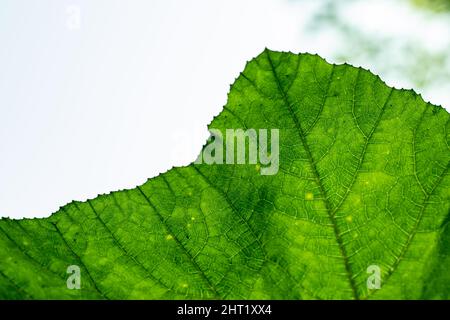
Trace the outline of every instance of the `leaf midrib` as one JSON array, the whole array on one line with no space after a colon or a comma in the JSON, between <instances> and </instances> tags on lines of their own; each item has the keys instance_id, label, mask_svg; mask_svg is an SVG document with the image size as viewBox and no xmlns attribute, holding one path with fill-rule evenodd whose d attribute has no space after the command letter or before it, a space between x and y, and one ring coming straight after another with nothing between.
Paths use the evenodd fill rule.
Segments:
<instances>
[{"instance_id":1,"label":"leaf midrib","mask_svg":"<svg viewBox=\"0 0 450 320\"><path fill-rule=\"evenodd\" d=\"M288 110L293 120L303 146L307 154L317 185L318 185L323 198L324 203L326 207L327 213L330 220L337 243L343 259L347 277L354 299L359 299L357 288L353 275L346 250L343 243L338 226L329 201L328 200L327 193L322 183L309 147L300 122L293 109L286 93L282 87L268 49L264 49L278 89ZM326 100L325 98L324 105Z\"/></svg>"}]
</instances>

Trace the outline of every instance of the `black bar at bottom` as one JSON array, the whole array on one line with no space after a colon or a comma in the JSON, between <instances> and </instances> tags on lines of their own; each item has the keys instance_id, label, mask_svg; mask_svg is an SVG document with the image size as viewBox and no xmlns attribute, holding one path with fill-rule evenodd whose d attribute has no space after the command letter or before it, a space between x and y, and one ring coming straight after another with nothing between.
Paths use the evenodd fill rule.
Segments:
<instances>
[{"instance_id":1,"label":"black bar at bottom","mask_svg":"<svg viewBox=\"0 0 450 320\"><path fill-rule=\"evenodd\" d=\"M177 319L182 320L196 319L292 319L311 319L315 317L327 316L334 317L344 316L348 318L360 318L370 316L383 319L387 316L393 316L393 311L404 317L412 313L416 317L422 313L426 315L435 314L447 314L450 306L450 301L324 301L258 300L207 300L182 300L162 301L158 300L144 301L35 301L0 301L1 311L4 315L7 309L17 316L24 312L36 315L42 313L47 319L53 317L60 319L63 314L83 318L97 314L103 316L111 314L116 318L134 319L138 314L141 319Z\"/></svg>"}]
</instances>

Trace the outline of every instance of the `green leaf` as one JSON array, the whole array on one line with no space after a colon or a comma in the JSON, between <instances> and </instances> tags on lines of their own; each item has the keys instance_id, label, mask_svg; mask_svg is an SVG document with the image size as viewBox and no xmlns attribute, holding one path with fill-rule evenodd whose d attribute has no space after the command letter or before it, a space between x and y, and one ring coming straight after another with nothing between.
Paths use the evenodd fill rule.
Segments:
<instances>
[{"instance_id":1,"label":"green leaf","mask_svg":"<svg viewBox=\"0 0 450 320\"><path fill-rule=\"evenodd\" d=\"M36 298L93 299L201 299L212 298L235 299L392 299L450 298L450 239L449 114L445 109L425 103L414 91L391 89L369 71L347 65L331 65L318 56L265 51L248 64L231 88L226 107L210 124L209 129L279 129L279 169L276 175L262 175L260 164L192 164L186 167L174 168L134 189L115 192L84 202L72 202L47 219L0 220L0 297L14 299ZM81 289L67 289L66 280L71 276L66 269L72 265L80 267ZM381 289L368 289L367 283L374 266L381 271Z\"/></svg>"}]
</instances>

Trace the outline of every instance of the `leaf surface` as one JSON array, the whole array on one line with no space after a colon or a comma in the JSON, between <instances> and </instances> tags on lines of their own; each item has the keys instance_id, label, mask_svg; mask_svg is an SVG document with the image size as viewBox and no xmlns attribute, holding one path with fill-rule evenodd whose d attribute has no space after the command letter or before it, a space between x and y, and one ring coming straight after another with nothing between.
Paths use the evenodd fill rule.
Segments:
<instances>
[{"instance_id":1,"label":"leaf surface","mask_svg":"<svg viewBox=\"0 0 450 320\"><path fill-rule=\"evenodd\" d=\"M414 91L392 89L369 71L347 65L332 65L315 55L283 53L266 50L248 64L232 86L225 109L209 125L209 129L280 129L279 172L274 175L260 175L261 165L195 164L170 170L133 189L115 192L84 202L71 202L47 219L0 220L0 298L16 299L330 299L450 299L450 239L449 114L445 109L425 103ZM81 269L81 290L71 290L66 287L67 268L75 264ZM381 269L381 288L377 290L367 288L368 268L375 265Z\"/></svg>"}]
</instances>

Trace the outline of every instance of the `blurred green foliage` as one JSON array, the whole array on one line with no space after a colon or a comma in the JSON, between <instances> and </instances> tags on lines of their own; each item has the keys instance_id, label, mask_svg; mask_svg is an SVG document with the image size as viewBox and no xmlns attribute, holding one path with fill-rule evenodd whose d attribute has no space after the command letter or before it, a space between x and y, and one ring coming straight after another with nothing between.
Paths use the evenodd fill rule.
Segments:
<instances>
[{"instance_id":1,"label":"blurred green foliage","mask_svg":"<svg viewBox=\"0 0 450 320\"><path fill-rule=\"evenodd\" d=\"M412 3L420 8L429 9L437 12L450 11L450 0L411 0Z\"/></svg>"},{"instance_id":2,"label":"blurred green foliage","mask_svg":"<svg viewBox=\"0 0 450 320\"><path fill-rule=\"evenodd\" d=\"M306 32L317 38L329 36L331 33L335 41L327 45L327 51L332 53L330 58L339 63L346 62L362 66L369 69L395 85L411 87L415 88L418 92L425 93L429 96L433 96L430 92L439 92L439 102L450 102L450 43L449 39L443 39L444 48L431 48L418 41L413 32L405 36L398 36L395 31L389 32L370 32L361 25L356 25L344 14L354 6L361 5L371 6L376 2L369 0L314 0L317 8L309 19ZM409 12L417 11L418 14L426 16L426 21L437 19L443 20L448 19L448 24L441 24L447 29L442 31L444 35L450 33L450 0L399 0L386 3L394 10L399 10L405 6L410 8ZM312 3L312 0L296 0L297 3ZM448 109L450 105L445 105Z\"/></svg>"}]
</instances>

